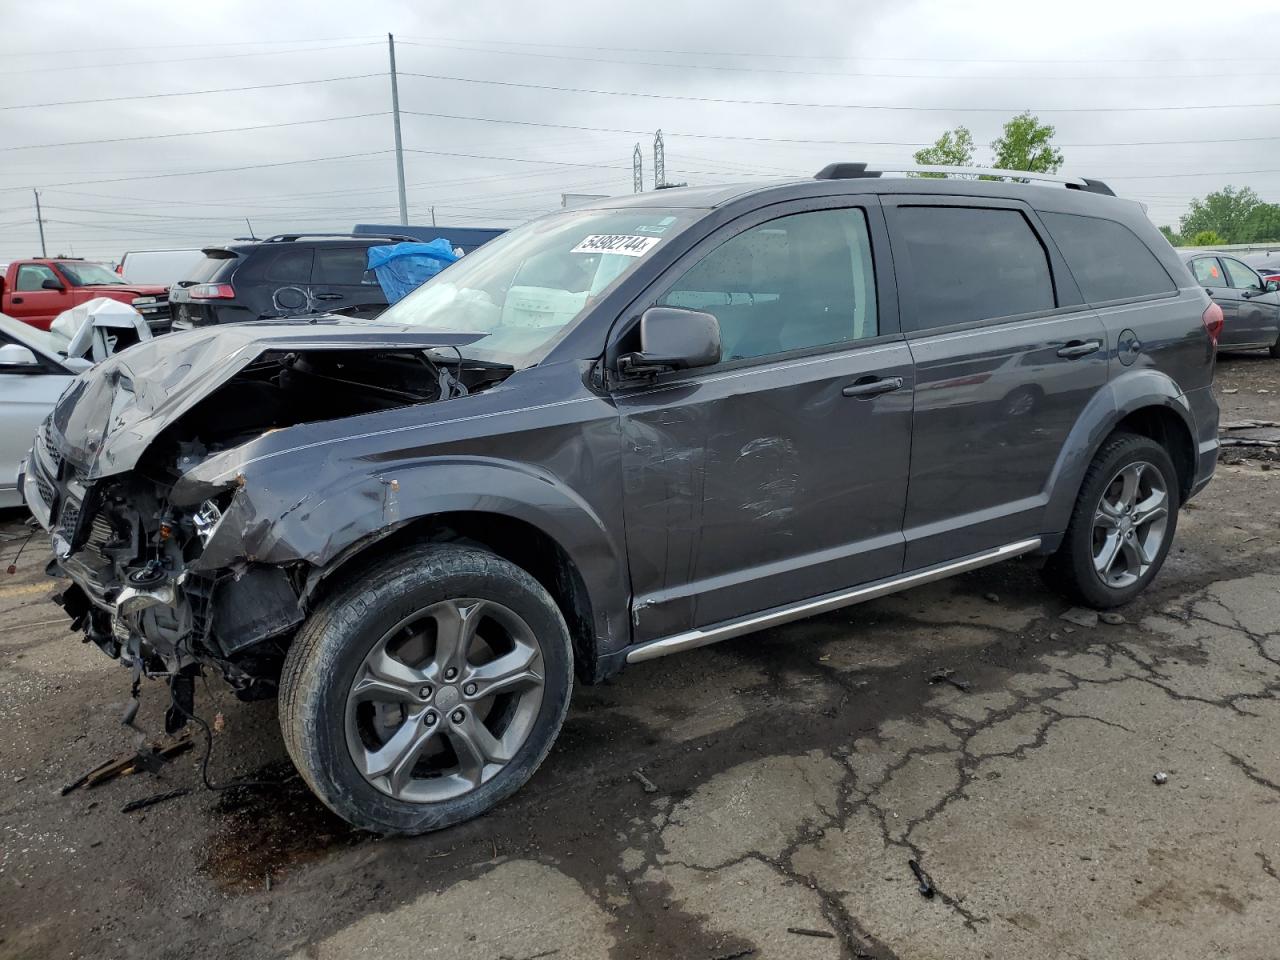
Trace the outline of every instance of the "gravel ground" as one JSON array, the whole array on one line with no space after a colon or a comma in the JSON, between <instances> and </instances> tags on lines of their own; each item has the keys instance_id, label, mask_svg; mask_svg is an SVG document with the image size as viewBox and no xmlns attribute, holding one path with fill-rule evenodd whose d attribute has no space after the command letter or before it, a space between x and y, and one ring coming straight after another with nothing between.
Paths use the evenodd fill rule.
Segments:
<instances>
[{"instance_id":1,"label":"gravel ground","mask_svg":"<svg viewBox=\"0 0 1280 960\"><path fill-rule=\"evenodd\" d=\"M1275 957L1280 925L1280 566L1280 472L1260 456L1229 450L1214 482L1182 516L1174 552L1155 586L1114 624L1074 625L1028 564L1015 562L819 618L632 668L605 686L578 689L564 733L544 767L516 797L482 820L420 839L379 840L347 830L292 777L270 704L240 704L216 681L197 691L198 713L219 718L209 776L218 782L249 773L277 785L209 792L200 785L201 744L163 769L60 796L60 787L141 738L118 722L129 693L129 674L68 634L36 540L0 590L0 957L46 957L575 958L778 958ZM1280 363L1258 355L1222 358L1218 378L1224 420L1280 419ZM147 683L137 726L159 731L165 692ZM126 815L124 803L182 787L190 794ZM933 897L920 894L910 859L932 879ZM928 682L944 667L970 686ZM12 516L0 538L22 533ZM18 541L0 544L7 562Z\"/></svg>"}]
</instances>

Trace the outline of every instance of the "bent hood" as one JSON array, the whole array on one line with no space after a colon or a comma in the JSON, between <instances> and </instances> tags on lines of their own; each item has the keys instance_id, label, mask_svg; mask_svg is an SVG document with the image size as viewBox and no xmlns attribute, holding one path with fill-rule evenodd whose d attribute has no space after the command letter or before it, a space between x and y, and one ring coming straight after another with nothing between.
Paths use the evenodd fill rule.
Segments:
<instances>
[{"instance_id":1,"label":"bent hood","mask_svg":"<svg viewBox=\"0 0 1280 960\"><path fill-rule=\"evenodd\" d=\"M81 374L60 398L52 413L52 424L62 455L92 480L130 470L160 432L266 352L327 350L407 350L464 346L484 336L477 333L441 333L412 327L338 318L310 318L306 320L269 321L204 328L167 335L138 344Z\"/></svg>"}]
</instances>

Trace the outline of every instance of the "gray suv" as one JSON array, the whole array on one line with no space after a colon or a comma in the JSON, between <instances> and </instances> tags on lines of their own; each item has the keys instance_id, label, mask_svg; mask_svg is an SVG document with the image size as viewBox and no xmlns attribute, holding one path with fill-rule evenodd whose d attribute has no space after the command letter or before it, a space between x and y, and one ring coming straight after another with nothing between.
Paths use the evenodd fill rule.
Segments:
<instances>
[{"instance_id":1,"label":"gray suv","mask_svg":"<svg viewBox=\"0 0 1280 960\"><path fill-rule=\"evenodd\" d=\"M1122 605L1151 583L1170 549L1180 507L1212 478L1217 448L1217 409L1210 389L1221 313L1139 208L1094 181L1039 177L1037 183L890 176L840 163L805 181L767 186L688 188L614 199L536 220L473 252L372 321L319 317L198 329L131 347L77 378L39 431L23 479L26 501L51 536L72 627L137 671L166 679L173 725L194 717L193 678L213 669L245 699L277 696L285 746L308 784L340 816L369 831L415 834L481 814L524 784L546 755L564 721L574 678L592 684L632 664L805 617L1017 556L1041 557L1050 584L1094 608Z\"/></svg>"}]
</instances>

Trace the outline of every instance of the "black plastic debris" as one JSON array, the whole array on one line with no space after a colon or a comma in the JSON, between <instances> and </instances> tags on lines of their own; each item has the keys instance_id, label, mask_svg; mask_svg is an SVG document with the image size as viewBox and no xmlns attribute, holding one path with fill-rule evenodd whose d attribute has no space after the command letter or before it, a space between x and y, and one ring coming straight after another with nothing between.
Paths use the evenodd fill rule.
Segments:
<instances>
[{"instance_id":1,"label":"black plastic debris","mask_svg":"<svg viewBox=\"0 0 1280 960\"><path fill-rule=\"evenodd\" d=\"M126 803L121 809L121 813L129 813L148 808L157 804L189 795L190 789L181 788Z\"/></svg>"},{"instance_id":2,"label":"black plastic debris","mask_svg":"<svg viewBox=\"0 0 1280 960\"><path fill-rule=\"evenodd\" d=\"M915 859L908 860L908 865L918 882L918 891L926 898L932 898L935 894L935 889L929 876Z\"/></svg>"}]
</instances>

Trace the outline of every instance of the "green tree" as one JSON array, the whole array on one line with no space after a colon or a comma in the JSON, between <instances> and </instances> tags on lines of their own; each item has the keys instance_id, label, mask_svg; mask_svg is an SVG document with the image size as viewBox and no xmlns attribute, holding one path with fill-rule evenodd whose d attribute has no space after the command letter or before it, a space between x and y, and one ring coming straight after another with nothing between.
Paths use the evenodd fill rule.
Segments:
<instances>
[{"instance_id":1,"label":"green tree","mask_svg":"<svg viewBox=\"0 0 1280 960\"><path fill-rule=\"evenodd\" d=\"M1223 237L1213 230L1200 230L1190 237L1190 241L1188 245L1198 247L1222 245L1226 242Z\"/></svg>"},{"instance_id":2,"label":"green tree","mask_svg":"<svg viewBox=\"0 0 1280 960\"><path fill-rule=\"evenodd\" d=\"M1177 233L1169 226L1160 226L1159 229L1172 246L1180 246L1181 240Z\"/></svg>"},{"instance_id":3,"label":"green tree","mask_svg":"<svg viewBox=\"0 0 1280 960\"><path fill-rule=\"evenodd\" d=\"M1280 204L1261 203L1247 214L1243 225L1241 241L1247 243L1280 241Z\"/></svg>"},{"instance_id":4,"label":"green tree","mask_svg":"<svg viewBox=\"0 0 1280 960\"><path fill-rule=\"evenodd\" d=\"M1051 142L1055 132L1054 126L1042 123L1028 111L1012 118L1004 124L1002 135L991 143L995 168L1050 173L1056 173L1063 163L1063 155Z\"/></svg>"},{"instance_id":5,"label":"green tree","mask_svg":"<svg viewBox=\"0 0 1280 960\"><path fill-rule=\"evenodd\" d=\"M914 154L915 162L922 165L955 166L973 166L974 143L971 132L965 126L958 126L953 130L948 130L941 135L932 146L921 149ZM919 174L928 177L939 177L943 174Z\"/></svg>"},{"instance_id":6,"label":"green tree","mask_svg":"<svg viewBox=\"0 0 1280 960\"><path fill-rule=\"evenodd\" d=\"M1179 231L1183 237L1193 236L1205 231L1212 231L1221 238L1217 243L1232 243L1249 242L1244 238L1246 222L1253 211L1262 204L1254 191L1247 187L1238 189L1228 186L1221 190L1210 193L1202 199L1194 199L1190 202L1188 212L1180 220Z\"/></svg>"}]
</instances>

